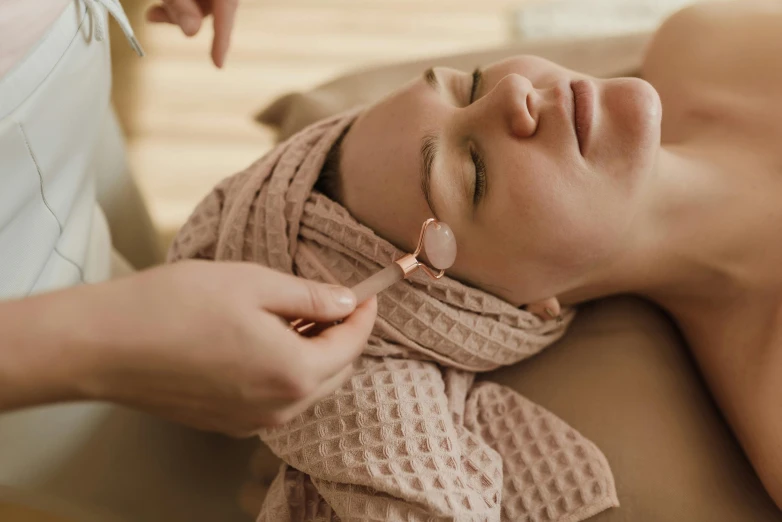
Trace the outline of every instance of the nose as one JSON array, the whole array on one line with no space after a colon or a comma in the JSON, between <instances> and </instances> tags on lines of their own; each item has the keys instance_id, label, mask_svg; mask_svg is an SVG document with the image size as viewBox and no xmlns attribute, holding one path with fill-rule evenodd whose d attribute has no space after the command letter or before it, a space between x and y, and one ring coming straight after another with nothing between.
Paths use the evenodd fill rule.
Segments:
<instances>
[{"instance_id":1,"label":"nose","mask_svg":"<svg viewBox=\"0 0 782 522\"><path fill-rule=\"evenodd\" d=\"M529 79L517 74L510 74L499 81L494 90L496 108L510 133L517 138L528 138L535 133L538 122L539 105L538 100L539 96Z\"/></svg>"}]
</instances>

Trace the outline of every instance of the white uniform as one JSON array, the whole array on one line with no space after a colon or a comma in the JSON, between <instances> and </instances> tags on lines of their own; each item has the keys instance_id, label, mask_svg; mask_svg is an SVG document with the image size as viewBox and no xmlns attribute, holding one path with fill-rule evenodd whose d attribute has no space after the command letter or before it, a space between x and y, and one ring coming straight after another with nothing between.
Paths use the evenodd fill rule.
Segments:
<instances>
[{"instance_id":1,"label":"white uniform","mask_svg":"<svg viewBox=\"0 0 782 522\"><path fill-rule=\"evenodd\" d=\"M54 23L23 60L13 65L0 80L0 298L18 297L84 282L97 282L109 278L111 243L106 219L96 203L96 167L122 169L124 156L109 98L111 81L110 56L106 31L106 11L89 0L86 2L70 2ZM106 152L117 157L113 164L105 165Z\"/></svg>"},{"instance_id":2,"label":"white uniform","mask_svg":"<svg viewBox=\"0 0 782 522\"><path fill-rule=\"evenodd\" d=\"M9 28L0 37L0 67L0 115L0 299L18 297L75 284L105 280L110 276L111 240L106 220L96 201L97 179L125 169L122 137L110 104L111 78L107 9L115 16L133 45L137 45L118 0L0 0L0 32L11 18L4 10L13 8L17 23L34 41L29 49L9 46ZM242 520L234 496L244 474L248 446L232 444L214 436L201 435L134 412L103 404L84 403L49 406L0 415L0 498L4 487L32 491L41 496L129 520L162 521ZM25 16L36 11L44 17L56 10L38 36L34 25L24 24Z\"/></svg>"}]
</instances>

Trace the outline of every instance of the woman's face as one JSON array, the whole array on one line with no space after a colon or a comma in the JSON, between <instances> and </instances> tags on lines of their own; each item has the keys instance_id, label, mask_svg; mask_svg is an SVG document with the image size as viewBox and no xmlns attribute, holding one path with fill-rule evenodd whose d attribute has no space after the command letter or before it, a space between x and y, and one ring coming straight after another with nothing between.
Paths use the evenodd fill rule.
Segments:
<instances>
[{"instance_id":1,"label":"woman's face","mask_svg":"<svg viewBox=\"0 0 782 522\"><path fill-rule=\"evenodd\" d=\"M581 284L591 271L610 261L626 244L659 149L661 110L658 94L647 82L631 78L602 80L581 75L535 56L520 56L494 64L474 73L435 67L362 114L344 138L341 163L343 203L356 218L401 248L412 249L423 220L433 216L451 225L458 242L457 262L449 273L519 305L551 297Z\"/></svg>"}]
</instances>

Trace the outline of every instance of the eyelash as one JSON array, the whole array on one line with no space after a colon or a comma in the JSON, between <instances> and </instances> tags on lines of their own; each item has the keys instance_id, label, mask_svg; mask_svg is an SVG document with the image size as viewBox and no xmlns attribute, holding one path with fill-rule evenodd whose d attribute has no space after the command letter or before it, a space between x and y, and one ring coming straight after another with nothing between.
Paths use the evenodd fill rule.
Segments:
<instances>
[{"instance_id":1,"label":"eyelash","mask_svg":"<svg viewBox=\"0 0 782 522\"><path fill-rule=\"evenodd\" d=\"M485 194L486 188L486 174L485 165L479 154L471 146L470 151L470 155L475 167L475 181L474 200L474 204L478 204Z\"/></svg>"},{"instance_id":2,"label":"eyelash","mask_svg":"<svg viewBox=\"0 0 782 522\"><path fill-rule=\"evenodd\" d=\"M478 204L484 196L486 189L486 174L485 165L482 159L475 149L470 147L470 155L474 165L475 171L475 179L474 204ZM474 101L482 78L482 74L479 68L476 68L472 75L472 84L469 102L471 105Z\"/></svg>"}]
</instances>

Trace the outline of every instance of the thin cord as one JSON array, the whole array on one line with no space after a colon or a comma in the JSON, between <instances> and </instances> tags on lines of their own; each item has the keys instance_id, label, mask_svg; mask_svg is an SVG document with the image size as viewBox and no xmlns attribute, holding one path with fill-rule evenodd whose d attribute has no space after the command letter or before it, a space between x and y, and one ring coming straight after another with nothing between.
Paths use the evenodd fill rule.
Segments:
<instances>
[{"instance_id":1,"label":"thin cord","mask_svg":"<svg viewBox=\"0 0 782 522\"><path fill-rule=\"evenodd\" d=\"M105 40L107 28L99 9L98 4L102 5L112 15L119 25L133 49L142 58L145 54L133 31L130 23L121 5L118 0L83 0L92 18L94 26L94 32L96 40L101 41Z\"/></svg>"}]
</instances>

